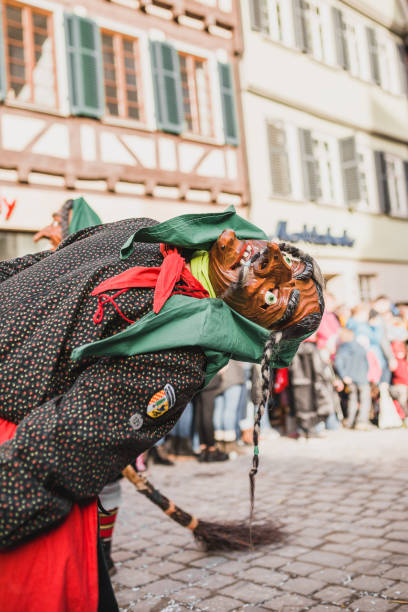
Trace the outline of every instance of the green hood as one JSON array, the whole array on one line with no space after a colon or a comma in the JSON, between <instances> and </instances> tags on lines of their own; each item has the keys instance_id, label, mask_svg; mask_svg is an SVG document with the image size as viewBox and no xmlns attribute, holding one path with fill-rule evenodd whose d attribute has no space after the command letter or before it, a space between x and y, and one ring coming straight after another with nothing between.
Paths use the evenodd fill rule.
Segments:
<instances>
[{"instance_id":1,"label":"green hood","mask_svg":"<svg viewBox=\"0 0 408 612\"><path fill-rule=\"evenodd\" d=\"M172 295L157 315L151 312L121 332L109 337L74 349L71 356L73 360L95 356L126 356L184 347L201 347L207 358L206 383L231 359L249 362L257 362L261 360L265 344L269 336L269 331L238 314L223 301L215 298L197 299L182 295ZM193 250L209 250L224 229L233 229L240 239L267 239L267 235L259 228L239 216L232 205L222 213L186 214L153 226L142 228L130 236L121 249L121 258L126 259L133 253L135 242L154 243L164 243ZM299 339L281 340L275 347L271 360L271 367L280 368L289 366L301 341L308 337L309 333ZM78 210L88 211L97 217L83 199L79 197Z\"/></svg>"},{"instance_id":2,"label":"green hood","mask_svg":"<svg viewBox=\"0 0 408 612\"><path fill-rule=\"evenodd\" d=\"M72 216L69 226L69 233L70 235L80 230L99 225L103 222L99 217L87 203L83 197L79 197L73 201Z\"/></svg>"},{"instance_id":3,"label":"green hood","mask_svg":"<svg viewBox=\"0 0 408 612\"><path fill-rule=\"evenodd\" d=\"M186 214L153 226L142 228L129 237L121 249L121 259L127 259L134 251L133 243L141 242L148 243L165 243L176 246L196 250L209 250L225 228L234 230L239 239L245 238L267 240L267 235L258 227L238 215L234 207L230 207L221 213Z\"/></svg>"}]
</instances>

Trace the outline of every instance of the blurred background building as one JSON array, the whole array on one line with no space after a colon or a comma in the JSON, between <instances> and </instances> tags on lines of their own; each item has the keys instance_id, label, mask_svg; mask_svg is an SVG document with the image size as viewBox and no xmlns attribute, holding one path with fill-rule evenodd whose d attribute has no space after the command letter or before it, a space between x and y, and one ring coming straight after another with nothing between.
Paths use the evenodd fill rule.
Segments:
<instances>
[{"instance_id":1,"label":"blurred background building","mask_svg":"<svg viewBox=\"0 0 408 612\"><path fill-rule=\"evenodd\" d=\"M386 292L395 301L407 301L408 243L408 87L405 45L408 31L408 6L403 0L240 0L168 0L26 0L0 0L2 13L0 41L0 258L10 258L33 250L32 235L66 199L83 195L105 222L133 216L149 216L160 220L188 212L221 210L231 203L278 239L294 241L312 252L319 260L331 290L339 300L352 304Z\"/></svg>"},{"instance_id":2,"label":"blurred background building","mask_svg":"<svg viewBox=\"0 0 408 612\"><path fill-rule=\"evenodd\" d=\"M78 4L65 0L1 0L2 28L0 51L0 182L0 257L7 258L32 250L32 232L49 223L51 214L67 199L83 195L105 222L131 217L146 216L161 220L190 211L223 209L230 203L241 209L248 202L244 151L240 142L241 129L238 100L237 75L241 41L238 6L233 0L179 0L175 1L135 0L81 0Z\"/></svg>"},{"instance_id":3,"label":"blurred background building","mask_svg":"<svg viewBox=\"0 0 408 612\"><path fill-rule=\"evenodd\" d=\"M407 301L408 253L408 114L406 54L404 44L407 31L407 4L401 0L241 0L244 50L241 66L241 81L251 194L251 217L275 236L306 246L318 258L331 290L340 301L354 303L385 293L395 300Z\"/></svg>"}]
</instances>

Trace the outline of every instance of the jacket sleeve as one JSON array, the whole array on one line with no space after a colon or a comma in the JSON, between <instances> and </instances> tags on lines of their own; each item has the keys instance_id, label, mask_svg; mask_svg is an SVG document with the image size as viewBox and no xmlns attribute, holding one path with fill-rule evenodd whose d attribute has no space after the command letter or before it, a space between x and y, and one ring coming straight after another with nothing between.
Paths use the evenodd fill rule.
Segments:
<instances>
[{"instance_id":1,"label":"jacket sleeve","mask_svg":"<svg viewBox=\"0 0 408 612\"><path fill-rule=\"evenodd\" d=\"M47 257L54 252L50 250L47 250L36 253L13 259L0 262L0 282L2 282Z\"/></svg>"},{"instance_id":2,"label":"jacket sleeve","mask_svg":"<svg viewBox=\"0 0 408 612\"><path fill-rule=\"evenodd\" d=\"M131 461L139 454L151 446L171 429L196 390L203 384L205 373L205 357L199 349L178 349L123 358L102 358L84 370L67 393L36 408L18 425L14 438L0 446L0 547L14 545L55 525L67 516L74 502L92 498ZM170 386L168 409L155 419L147 414L148 404L152 397L166 386Z\"/></svg>"}]
</instances>

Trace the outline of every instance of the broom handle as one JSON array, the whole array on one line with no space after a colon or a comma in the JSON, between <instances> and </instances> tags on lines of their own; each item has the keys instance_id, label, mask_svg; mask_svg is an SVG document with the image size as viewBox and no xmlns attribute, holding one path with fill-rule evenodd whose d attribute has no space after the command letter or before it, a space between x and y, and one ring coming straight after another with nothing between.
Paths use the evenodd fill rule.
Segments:
<instances>
[{"instance_id":1,"label":"broom handle","mask_svg":"<svg viewBox=\"0 0 408 612\"><path fill-rule=\"evenodd\" d=\"M122 472L122 475L130 481L135 487L138 492L142 494L161 509L167 516L182 526L194 531L199 523L198 519L189 514L177 506L173 502L163 495L143 476L136 472L132 466L128 465Z\"/></svg>"}]
</instances>

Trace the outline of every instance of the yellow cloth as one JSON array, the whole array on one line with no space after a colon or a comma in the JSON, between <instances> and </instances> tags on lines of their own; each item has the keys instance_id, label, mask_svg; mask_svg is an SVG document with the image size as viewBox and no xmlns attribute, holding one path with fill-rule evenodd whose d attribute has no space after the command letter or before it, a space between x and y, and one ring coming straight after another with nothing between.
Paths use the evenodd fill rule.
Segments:
<instances>
[{"instance_id":1,"label":"yellow cloth","mask_svg":"<svg viewBox=\"0 0 408 612\"><path fill-rule=\"evenodd\" d=\"M190 264L191 272L193 275L203 286L208 292L211 298L216 298L216 295L209 278L209 254L207 250L194 251Z\"/></svg>"}]
</instances>

